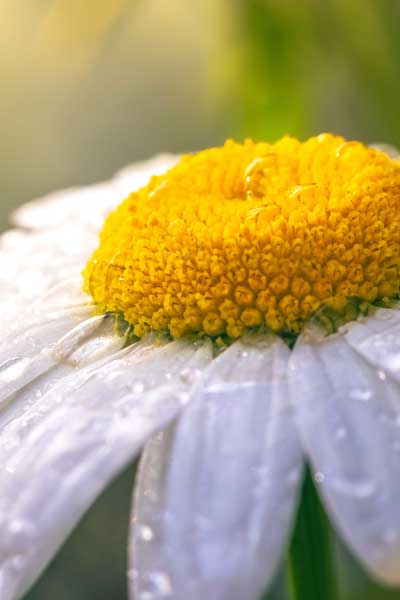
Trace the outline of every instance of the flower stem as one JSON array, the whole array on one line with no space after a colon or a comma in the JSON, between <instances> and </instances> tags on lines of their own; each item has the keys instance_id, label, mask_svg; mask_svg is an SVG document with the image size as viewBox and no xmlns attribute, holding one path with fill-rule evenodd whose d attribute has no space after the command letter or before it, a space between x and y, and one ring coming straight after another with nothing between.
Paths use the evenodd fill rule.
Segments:
<instances>
[{"instance_id":1,"label":"flower stem","mask_svg":"<svg viewBox=\"0 0 400 600\"><path fill-rule=\"evenodd\" d=\"M331 533L328 520L322 507L309 470L307 470L303 485L302 495L296 524L287 559L289 596L290 600L336 600L338 596L334 573L331 540Z\"/></svg>"}]
</instances>

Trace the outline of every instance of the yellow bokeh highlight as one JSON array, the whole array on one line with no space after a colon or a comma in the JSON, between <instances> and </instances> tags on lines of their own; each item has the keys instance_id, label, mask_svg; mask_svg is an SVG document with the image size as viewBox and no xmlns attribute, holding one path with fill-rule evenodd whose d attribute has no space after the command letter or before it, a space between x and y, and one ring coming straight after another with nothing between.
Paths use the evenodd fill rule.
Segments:
<instances>
[{"instance_id":1,"label":"yellow bokeh highlight","mask_svg":"<svg viewBox=\"0 0 400 600\"><path fill-rule=\"evenodd\" d=\"M399 295L400 261L400 163L378 150L328 134L322 134L303 143L287 136L274 144L246 141L242 145L229 140L224 146L188 155L164 175L153 177L147 186L132 194L107 218L100 237L100 244L84 270L85 290L91 294L99 312L119 313L134 326L134 333L140 337L150 330L166 331L176 338L195 332L235 339L249 328L268 329L281 333L298 333L307 319L324 306L340 313L353 298L370 303L392 299Z\"/></svg>"}]
</instances>

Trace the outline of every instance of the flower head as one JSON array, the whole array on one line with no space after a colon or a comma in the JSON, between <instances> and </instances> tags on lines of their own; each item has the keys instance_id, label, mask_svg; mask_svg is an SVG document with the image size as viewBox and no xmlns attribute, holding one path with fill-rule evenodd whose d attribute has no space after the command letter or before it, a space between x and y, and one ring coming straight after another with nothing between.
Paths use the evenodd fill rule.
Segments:
<instances>
[{"instance_id":1,"label":"flower head","mask_svg":"<svg viewBox=\"0 0 400 600\"><path fill-rule=\"evenodd\" d=\"M102 231L100 244L85 270L85 288L92 296L100 311L121 313L140 338L150 330L168 330L175 339L194 332L237 339L248 328L266 328L278 332L299 332L308 318L323 306L342 313L353 298L362 302L387 301L398 294L400 255L400 165L380 151L324 133L303 143L293 138L284 138L275 144L258 143L248 140L243 144L228 142L221 148L215 148L185 157L164 175L153 177L147 186L131 194L108 218Z\"/></svg>"},{"instance_id":2,"label":"flower head","mask_svg":"<svg viewBox=\"0 0 400 600\"><path fill-rule=\"evenodd\" d=\"M385 583L400 584L400 353L399 270L400 168L398 160L364 145L325 134L302 143L287 137L275 144L233 143L180 159L167 157L127 170L108 183L59 194L21 208L14 217L17 227L0 238L2 341L0 348L0 597L4 600L21 598L88 507L109 481L145 447L136 487L131 528L131 594L136 599L255 599L270 582L283 554L294 520L305 458L309 463L333 525L368 571ZM326 317L334 321L335 333L326 327ZM97 235L107 214L97 250ZM86 263L83 293L80 273ZM119 205L123 195L137 189Z\"/></svg>"}]
</instances>

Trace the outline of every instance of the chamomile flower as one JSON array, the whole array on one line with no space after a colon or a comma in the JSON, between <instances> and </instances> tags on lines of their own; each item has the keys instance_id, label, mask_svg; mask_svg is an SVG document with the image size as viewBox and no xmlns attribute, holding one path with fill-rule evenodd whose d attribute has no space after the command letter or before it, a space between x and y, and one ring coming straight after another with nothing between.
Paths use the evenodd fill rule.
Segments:
<instances>
[{"instance_id":1,"label":"chamomile flower","mask_svg":"<svg viewBox=\"0 0 400 600\"><path fill-rule=\"evenodd\" d=\"M0 595L3 600L19 599L32 584L91 503L117 473L145 447L135 489L131 527L129 576L132 599L256 599L271 581L285 551L296 516L305 462L310 463L318 489L334 527L369 573L384 583L400 585L400 311L397 306L400 280L400 163L386 152L327 134L303 142L287 137L275 143L234 142L179 159L167 156L130 168L104 184L62 192L22 207L13 218L17 227L0 238L2 342L0 352Z\"/></svg>"}]
</instances>

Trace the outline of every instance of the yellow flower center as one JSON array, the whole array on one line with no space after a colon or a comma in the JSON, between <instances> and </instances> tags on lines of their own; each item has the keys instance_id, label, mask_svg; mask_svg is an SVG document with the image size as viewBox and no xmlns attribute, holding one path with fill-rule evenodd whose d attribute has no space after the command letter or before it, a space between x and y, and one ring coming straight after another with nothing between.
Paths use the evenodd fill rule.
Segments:
<instances>
[{"instance_id":1,"label":"yellow flower center","mask_svg":"<svg viewBox=\"0 0 400 600\"><path fill-rule=\"evenodd\" d=\"M175 338L194 332L237 339L247 328L266 328L283 334L300 332L305 320L324 307L341 313L352 299L369 303L393 299L399 295L400 260L400 163L365 145L325 133L302 143L288 136L273 144L248 141L243 144L228 141L221 147L186 156L163 176L153 177L147 186L132 194L106 219L98 247L84 270L85 290L91 293L99 311L119 313L134 327L134 333L140 337L149 330L168 331Z\"/></svg>"}]
</instances>

